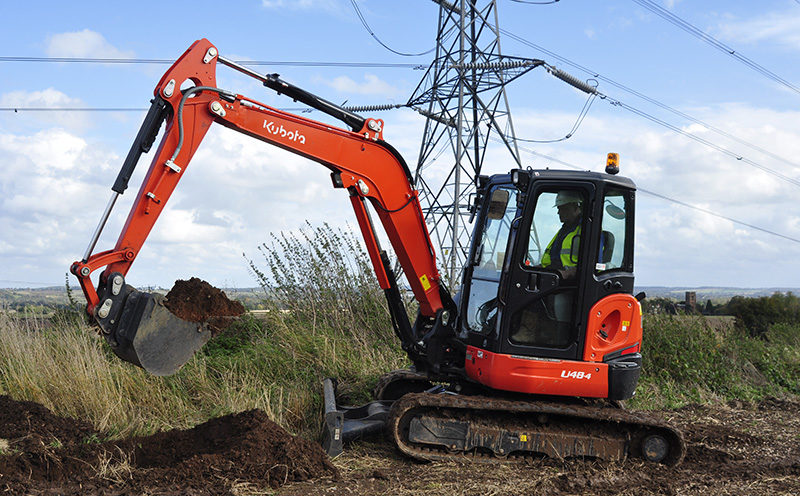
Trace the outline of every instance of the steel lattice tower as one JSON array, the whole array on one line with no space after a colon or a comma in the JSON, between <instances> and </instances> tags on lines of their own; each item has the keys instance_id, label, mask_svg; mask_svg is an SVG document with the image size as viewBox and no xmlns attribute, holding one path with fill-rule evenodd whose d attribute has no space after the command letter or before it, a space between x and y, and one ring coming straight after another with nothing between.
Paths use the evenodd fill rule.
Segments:
<instances>
[{"instance_id":1,"label":"steel lattice tower","mask_svg":"<svg viewBox=\"0 0 800 496\"><path fill-rule=\"evenodd\" d=\"M495 0L461 0L454 5L444 0L433 0L440 5L435 57L407 104L427 118L415 175L416 184L434 243L439 247L451 284L458 285L461 270L466 262L470 234L467 228L469 200L481 171L489 140L501 143L510 153L507 169L522 166L504 85L542 63L543 61L504 56L500 53L499 24Z\"/></svg>"}]
</instances>

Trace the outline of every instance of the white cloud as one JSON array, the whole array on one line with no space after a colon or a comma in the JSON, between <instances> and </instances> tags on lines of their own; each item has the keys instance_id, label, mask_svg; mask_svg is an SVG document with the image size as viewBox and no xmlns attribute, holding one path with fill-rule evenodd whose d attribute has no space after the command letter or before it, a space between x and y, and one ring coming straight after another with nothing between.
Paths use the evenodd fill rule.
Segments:
<instances>
[{"instance_id":1,"label":"white cloud","mask_svg":"<svg viewBox=\"0 0 800 496\"><path fill-rule=\"evenodd\" d=\"M308 220L314 223L355 224L346 192L331 188L328 170L316 163L222 127L214 125L200 147L129 274L131 284L171 286L173 280L196 275L216 285L252 286L242 251L257 259L257 245L269 241L269 232L297 230ZM73 131L48 129L30 134L0 134L0 230L3 234L0 249L10 280L52 281L58 285L70 262L80 257L104 207L121 158ZM596 171L602 170L606 151L621 152L623 173L643 188L796 238L800 238L795 187L662 128L652 128L630 116L612 113L590 114L574 137L560 144L523 146ZM640 192L637 205L637 277L641 284L797 285L790 279L800 271L800 252L793 243ZM690 111L701 118L787 158L800 156L800 139L794 123L800 120L800 112L778 112L735 104ZM559 137L573 126L575 113L546 113L517 108L514 121L519 138ZM421 117L409 111L387 116L386 139L401 150L413 170L421 132ZM127 193L122 197L96 250L112 248L147 167L141 163ZM511 164L506 153L492 144L483 173L507 172ZM427 173L427 179L444 176L453 161L449 149ZM523 166L564 168L522 151ZM747 151L748 155L796 178L799 171ZM693 127L691 131L715 141L725 141L706 129ZM153 151L141 161L150 163Z\"/></svg>"},{"instance_id":2,"label":"white cloud","mask_svg":"<svg viewBox=\"0 0 800 496\"><path fill-rule=\"evenodd\" d=\"M83 175L97 169L96 157L89 158L90 152L87 142L83 139L62 129L45 129L31 136L0 135L0 153L4 154L7 159L12 157L11 164L19 164L19 167L9 166L0 168L0 178L8 180L16 180L25 181L31 177L54 177L66 171L70 171L72 175ZM104 160L102 164L107 165Z\"/></svg>"},{"instance_id":3,"label":"white cloud","mask_svg":"<svg viewBox=\"0 0 800 496\"><path fill-rule=\"evenodd\" d=\"M59 107L82 104L81 100L67 96L67 95L53 88L49 88L44 90L28 92L24 91L15 91L3 94L0 98L0 103L4 106L21 106Z\"/></svg>"},{"instance_id":4,"label":"white cloud","mask_svg":"<svg viewBox=\"0 0 800 496\"><path fill-rule=\"evenodd\" d=\"M79 259L95 223L99 219L101 206L107 199L108 189L98 185L99 177L105 183L112 182L105 177L110 174L109 162L118 159L106 150L90 146L85 139L62 129L47 129L31 135L0 135L0 158L4 166L0 169L0 229L3 239L1 250L9 279L39 281L60 284L71 260Z\"/></svg>"},{"instance_id":5,"label":"white cloud","mask_svg":"<svg viewBox=\"0 0 800 496\"><path fill-rule=\"evenodd\" d=\"M750 44L762 41L767 41L776 43L792 50L800 50L800 10L795 6L785 12L768 12L756 17L740 20L727 20L716 26L713 31L715 36L726 41Z\"/></svg>"},{"instance_id":6,"label":"white cloud","mask_svg":"<svg viewBox=\"0 0 800 496\"><path fill-rule=\"evenodd\" d=\"M168 287L178 277L198 276L216 285L234 282L239 285L252 286L242 252L256 258L259 244L269 241L269 232L290 231L301 227L307 219L316 224L327 221L334 225L342 225L353 217L346 192L331 188L329 174L326 168L296 155L219 126L214 126L207 135L191 163L186 166L184 176L155 226L131 273L132 279L146 285L156 281Z\"/></svg>"},{"instance_id":7,"label":"white cloud","mask_svg":"<svg viewBox=\"0 0 800 496\"><path fill-rule=\"evenodd\" d=\"M171 243L180 243L190 245L197 243L207 244L222 240L226 237L227 230L222 226L198 222L199 213L197 209L184 210L172 208L164 211L158 220L159 227L151 239L152 242Z\"/></svg>"},{"instance_id":8,"label":"white cloud","mask_svg":"<svg viewBox=\"0 0 800 496\"><path fill-rule=\"evenodd\" d=\"M328 86L342 93L390 98L401 98L405 96L407 92L396 87L372 74L364 74L364 83L360 83L346 76L341 76L337 77L332 80L326 80L320 79L319 81Z\"/></svg>"},{"instance_id":9,"label":"white cloud","mask_svg":"<svg viewBox=\"0 0 800 496\"><path fill-rule=\"evenodd\" d=\"M87 29L80 31L61 33L49 36L47 40L46 54L52 57L84 57L107 58L125 58L134 56L134 52L121 50L111 45L100 33Z\"/></svg>"},{"instance_id":10,"label":"white cloud","mask_svg":"<svg viewBox=\"0 0 800 496\"><path fill-rule=\"evenodd\" d=\"M44 108L73 107L82 107L86 106L82 100L71 97L53 88L48 88L40 91L14 91L0 95L0 105L4 107L16 107L23 108L27 107ZM84 114L72 112L49 112L28 112L27 117L46 123L50 126L56 125L74 130L85 129L90 123Z\"/></svg>"}]
</instances>

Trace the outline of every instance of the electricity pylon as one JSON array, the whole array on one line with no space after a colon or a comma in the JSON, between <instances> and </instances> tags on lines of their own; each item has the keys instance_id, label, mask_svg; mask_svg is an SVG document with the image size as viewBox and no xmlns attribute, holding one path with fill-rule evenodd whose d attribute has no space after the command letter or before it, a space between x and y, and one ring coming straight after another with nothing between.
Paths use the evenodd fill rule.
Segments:
<instances>
[{"instance_id":1,"label":"electricity pylon","mask_svg":"<svg viewBox=\"0 0 800 496\"><path fill-rule=\"evenodd\" d=\"M521 166L505 85L544 62L540 60L503 56L500 51L500 36L496 0L458 0L455 4L442 0L432 0L440 5L435 57L407 104L427 118L415 174L415 180L432 237L439 249L451 284L457 286L466 260L470 236L468 225L470 196L474 193L490 139L503 145L510 155L506 169Z\"/></svg>"}]
</instances>

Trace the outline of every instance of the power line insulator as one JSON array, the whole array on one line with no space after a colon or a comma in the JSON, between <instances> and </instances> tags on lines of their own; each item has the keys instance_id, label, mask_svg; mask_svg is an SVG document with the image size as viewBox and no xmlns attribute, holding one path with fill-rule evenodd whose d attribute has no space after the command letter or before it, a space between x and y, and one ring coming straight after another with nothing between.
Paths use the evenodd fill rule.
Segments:
<instances>
[{"instance_id":1,"label":"power line insulator","mask_svg":"<svg viewBox=\"0 0 800 496\"><path fill-rule=\"evenodd\" d=\"M598 94L597 88L560 69L548 65L547 69L553 76L588 94Z\"/></svg>"},{"instance_id":2,"label":"power line insulator","mask_svg":"<svg viewBox=\"0 0 800 496\"><path fill-rule=\"evenodd\" d=\"M415 111L429 119L436 121L447 126L455 128L456 125L452 118L446 118L440 115L434 114L426 110L415 107L412 107Z\"/></svg>"},{"instance_id":3,"label":"power line insulator","mask_svg":"<svg viewBox=\"0 0 800 496\"><path fill-rule=\"evenodd\" d=\"M383 111L396 109L406 106L399 104L380 104L376 105L354 106L341 106L346 110L353 112L366 112Z\"/></svg>"},{"instance_id":4,"label":"power line insulator","mask_svg":"<svg viewBox=\"0 0 800 496\"><path fill-rule=\"evenodd\" d=\"M462 69L499 70L512 69L524 67L535 67L544 64L544 61L537 59L525 59L523 60L516 60L500 62L482 63L451 64L450 67L457 69Z\"/></svg>"},{"instance_id":5,"label":"power line insulator","mask_svg":"<svg viewBox=\"0 0 800 496\"><path fill-rule=\"evenodd\" d=\"M435 4L436 3L442 7L448 10L459 14L463 14L462 10L458 7L451 3L445 0L433 0Z\"/></svg>"}]
</instances>

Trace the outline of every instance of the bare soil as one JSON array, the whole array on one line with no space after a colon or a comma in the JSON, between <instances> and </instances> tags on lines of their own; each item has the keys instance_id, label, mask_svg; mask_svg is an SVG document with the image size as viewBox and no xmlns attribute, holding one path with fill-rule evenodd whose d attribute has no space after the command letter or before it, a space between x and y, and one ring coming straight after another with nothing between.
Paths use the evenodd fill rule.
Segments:
<instances>
[{"instance_id":1,"label":"bare soil","mask_svg":"<svg viewBox=\"0 0 800 496\"><path fill-rule=\"evenodd\" d=\"M800 495L800 401L769 399L756 404L734 402L711 405L691 405L680 409L648 413L672 422L684 432L688 449L686 460L675 468L633 460L612 463L594 460L529 459L518 463L494 464L471 464L467 462L417 463L404 458L387 443L362 443L350 447L333 462L341 472L340 479L327 478L284 486L277 493L284 495L409 495L426 494L449 495L526 495L530 494L583 495Z\"/></svg>"},{"instance_id":2,"label":"bare soil","mask_svg":"<svg viewBox=\"0 0 800 496\"><path fill-rule=\"evenodd\" d=\"M55 416L45 408L34 403L15 401L6 396L0 396L0 492L11 494L117 495L122 494L239 494L243 490L270 490L285 484L327 475L335 479L339 473L318 444L290 435L258 409L213 419L188 430L173 430L146 437L100 442L103 435L84 422Z\"/></svg>"},{"instance_id":3,"label":"bare soil","mask_svg":"<svg viewBox=\"0 0 800 496\"><path fill-rule=\"evenodd\" d=\"M769 399L756 404L733 402L714 405L695 405L650 414L668 419L684 431L688 448L686 460L676 468L630 460L614 463L590 460L529 459L518 463L482 464L455 462L419 463L403 457L387 442L379 440L351 445L332 464L316 443L291 436L257 410L217 418L191 429L163 432L156 435L110 442L98 442L103 436L85 422L55 416L41 405L0 397L0 492L15 494L78 494L101 495L138 494L193 494L212 495L281 494L303 496L321 494L346 495L462 494L466 495L519 494L653 495L672 494L707 495L800 494L800 401Z\"/></svg>"},{"instance_id":4,"label":"bare soil","mask_svg":"<svg viewBox=\"0 0 800 496\"><path fill-rule=\"evenodd\" d=\"M207 322L213 335L217 334L226 328L231 323L232 319L241 315L246 311L243 305L238 301L229 299L223 291L198 278L194 277L188 280L177 280L166 296L165 306L175 315L190 322Z\"/></svg>"}]
</instances>

